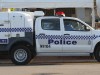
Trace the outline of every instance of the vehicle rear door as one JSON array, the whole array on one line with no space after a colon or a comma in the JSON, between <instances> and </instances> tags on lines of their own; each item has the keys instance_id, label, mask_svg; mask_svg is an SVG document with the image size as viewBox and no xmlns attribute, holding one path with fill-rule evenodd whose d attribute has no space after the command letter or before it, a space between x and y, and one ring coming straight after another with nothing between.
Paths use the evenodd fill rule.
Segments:
<instances>
[{"instance_id":1,"label":"vehicle rear door","mask_svg":"<svg viewBox=\"0 0 100 75\"><path fill-rule=\"evenodd\" d=\"M60 18L56 17L40 17L42 18L38 18L36 21L36 26L35 24L36 28L35 26L36 32L36 44L38 52L48 52L51 53L49 52L53 53L51 52L56 53L62 52L62 44L60 44L60 42L62 39L62 28L60 22Z\"/></svg>"},{"instance_id":2,"label":"vehicle rear door","mask_svg":"<svg viewBox=\"0 0 100 75\"><path fill-rule=\"evenodd\" d=\"M8 18L9 14L10 13L5 12L1 12L0 15L0 44L8 44L9 43L10 33L10 25L9 16Z\"/></svg>"}]
</instances>

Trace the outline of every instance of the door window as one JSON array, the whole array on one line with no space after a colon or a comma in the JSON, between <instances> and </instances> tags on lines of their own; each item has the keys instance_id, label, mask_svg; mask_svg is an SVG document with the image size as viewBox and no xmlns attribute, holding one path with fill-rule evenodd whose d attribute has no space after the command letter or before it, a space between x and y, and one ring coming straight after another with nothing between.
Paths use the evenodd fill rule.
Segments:
<instances>
[{"instance_id":1,"label":"door window","mask_svg":"<svg viewBox=\"0 0 100 75\"><path fill-rule=\"evenodd\" d=\"M42 19L41 22L41 26L43 30L60 30L60 19Z\"/></svg>"},{"instance_id":2,"label":"door window","mask_svg":"<svg viewBox=\"0 0 100 75\"><path fill-rule=\"evenodd\" d=\"M65 31L85 31L86 30L86 26L80 22L75 20L65 19L64 20L64 27Z\"/></svg>"}]
</instances>

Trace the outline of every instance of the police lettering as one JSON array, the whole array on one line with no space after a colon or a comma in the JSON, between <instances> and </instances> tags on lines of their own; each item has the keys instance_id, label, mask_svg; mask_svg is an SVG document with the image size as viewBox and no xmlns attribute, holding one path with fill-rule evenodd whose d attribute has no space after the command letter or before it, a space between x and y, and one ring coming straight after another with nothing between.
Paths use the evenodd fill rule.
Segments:
<instances>
[{"instance_id":1,"label":"police lettering","mask_svg":"<svg viewBox=\"0 0 100 75\"><path fill-rule=\"evenodd\" d=\"M60 40L56 40L50 39L49 41L48 39L48 44L54 44L58 45L60 44L63 45L61 44L65 45L63 44L72 45L76 45L77 43L77 41L72 41Z\"/></svg>"}]
</instances>

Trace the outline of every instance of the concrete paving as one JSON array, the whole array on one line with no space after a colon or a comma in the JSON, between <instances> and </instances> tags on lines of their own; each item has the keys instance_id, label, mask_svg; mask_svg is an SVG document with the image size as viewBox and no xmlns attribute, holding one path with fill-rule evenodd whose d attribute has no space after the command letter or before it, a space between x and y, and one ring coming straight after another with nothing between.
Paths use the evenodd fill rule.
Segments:
<instances>
[{"instance_id":1,"label":"concrete paving","mask_svg":"<svg viewBox=\"0 0 100 75\"><path fill-rule=\"evenodd\" d=\"M9 59L0 59L0 75L100 75L100 63L97 62L89 57L36 57L36 58L32 60L30 64L23 66L17 66L13 64L12 63Z\"/></svg>"}]
</instances>

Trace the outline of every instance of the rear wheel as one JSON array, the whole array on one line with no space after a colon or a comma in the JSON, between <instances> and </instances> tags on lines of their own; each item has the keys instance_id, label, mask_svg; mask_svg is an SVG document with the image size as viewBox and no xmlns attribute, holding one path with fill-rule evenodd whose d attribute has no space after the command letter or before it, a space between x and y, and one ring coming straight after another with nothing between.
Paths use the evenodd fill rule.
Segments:
<instances>
[{"instance_id":1,"label":"rear wheel","mask_svg":"<svg viewBox=\"0 0 100 75\"><path fill-rule=\"evenodd\" d=\"M25 46L16 46L12 48L11 53L11 59L14 64L19 65L24 65L29 63L31 59L32 55L31 56L31 51Z\"/></svg>"},{"instance_id":2,"label":"rear wheel","mask_svg":"<svg viewBox=\"0 0 100 75\"><path fill-rule=\"evenodd\" d=\"M98 46L95 51L94 54L95 58L99 63L100 61L100 46Z\"/></svg>"}]
</instances>

